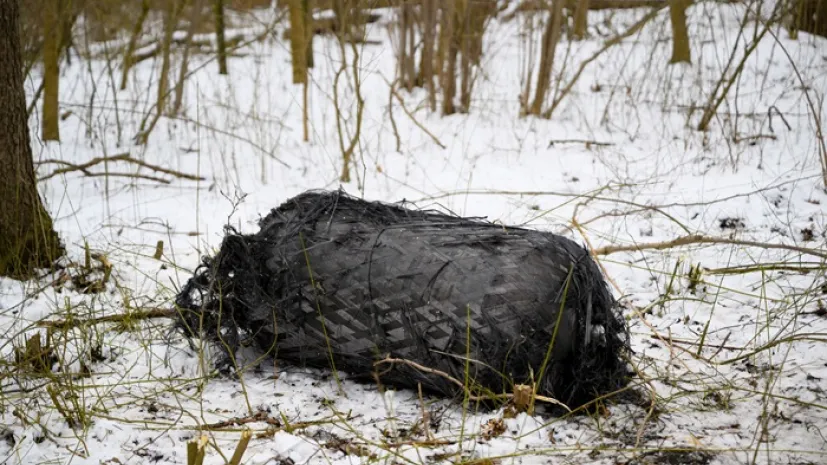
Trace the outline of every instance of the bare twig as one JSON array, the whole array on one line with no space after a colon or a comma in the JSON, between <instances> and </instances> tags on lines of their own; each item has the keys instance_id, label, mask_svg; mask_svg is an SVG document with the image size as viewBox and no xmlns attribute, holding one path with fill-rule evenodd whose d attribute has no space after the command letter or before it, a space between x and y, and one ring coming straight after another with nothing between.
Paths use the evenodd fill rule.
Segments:
<instances>
[{"instance_id":1,"label":"bare twig","mask_svg":"<svg viewBox=\"0 0 827 465\"><path fill-rule=\"evenodd\" d=\"M469 395L468 399L475 402L496 399L512 399L515 394L504 394L485 396L478 396L470 395L470 391L462 382L443 371L436 369L430 368L412 361L404 359L386 357L386 358L375 362L373 366L378 366L384 364L399 364L406 365L423 372L436 375L444 378L456 385ZM540 395L534 395L535 400L560 406L564 408L568 411L571 411L565 404L553 398Z\"/></svg>"},{"instance_id":2,"label":"bare twig","mask_svg":"<svg viewBox=\"0 0 827 465\"><path fill-rule=\"evenodd\" d=\"M266 412L259 412L254 415L245 417L237 417L222 421L201 425L198 429L205 430L213 430L222 429L235 426L239 426L254 423L265 423L272 426L281 427L283 423L278 418L274 418L267 415Z\"/></svg>"},{"instance_id":3,"label":"bare twig","mask_svg":"<svg viewBox=\"0 0 827 465\"><path fill-rule=\"evenodd\" d=\"M826 142L819 110L815 106L808 90L808 87L793 59L775 32L771 30L769 24L765 29L773 38L779 47L788 59L798 79L802 86L804 96L811 112L816 131L816 140L818 144L819 154L819 158L822 168L822 179L825 190L827 188L827 142ZM790 127L780 112L778 112L782 119L789 129Z\"/></svg>"},{"instance_id":4,"label":"bare twig","mask_svg":"<svg viewBox=\"0 0 827 465\"><path fill-rule=\"evenodd\" d=\"M77 327L90 326L107 323L118 323L126 321L151 319L158 318L173 318L177 315L177 311L172 309L153 308L146 310L141 310L126 314L116 314L87 319L44 320L37 322L38 327L52 328L65 330Z\"/></svg>"},{"instance_id":5,"label":"bare twig","mask_svg":"<svg viewBox=\"0 0 827 465\"><path fill-rule=\"evenodd\" d=\"M44 83L41 79L41 82L32 99L27 109L27 115L31 115L34 110L39 99L43 92L44 88Z\"/></svg>"},{"instance_id":6,"label":"bare twig","mask_svg":"<svg viewBox=\"0 0 827 465\"><path fill-rule=\"evenodd\" d=\"M607 246L594 249L594 255L607 255L620 252L638 251L647 250L663 250L687 245L700 244L722 244L737 245L769 249L775 249L792 251L827 259L827 252L815 249L783 244L764 243L762 242L696 235L689 235L674 239L669 241L616 246Z\"/></svg>"},{"instance_id":7,"label":"bare twig","mask_svg":"<svg viewBox=\"0 0 827 465\"><path fill-rule=\"evenodd\" d=\"M760 273L770 271L786 271L800 273L804 274L815 271L822 271L827 270L827 265L814 263L808 264L800 263L797 265L793 265L785 263L762 263L754 265L737 266L721 268L704 268L703 273L713 275L731 275L744 274L756 272Z\"/></svg>"},{"instance_id":8,"label":"bare twig","mask_svg":"<svg viewBox=\"0 0 827 465\"><path fill-rule=\"evenodd\" d=\"M586 145L587 150L591 146L613 146L614 143L588 140L574 139L565 139L561 140L550 140L548 147L552 147L556 144L582 144Z\"/></svg>"},{"instance_id":9,"label":"bare twig","mask_svg":"<svg viewBox=\"0 0 827 465\"><path fill-rule=\"evenodd\" d=\"M65 168L60 168L49 174L38 179L40 182L61 174L79 170L89 176L100 176L104 173L93 173L86 171L90 168L96 165L107 162L121 161L134 164L151 170L184 179L193 180L205 180L206 178L185 173L165 168L136 159L130 156L128 152L108 157L97 157L87 162L80 164L75 164L61 160L53 159L49 159L38 162L37 164L48 164L46 163L60 164L66 166ZM128 176L145 178L168 183L170 182L164 179L135 174ZM110 175L117 175L113 173L106 173Z\"/></svg>"},{"instance_id":10,"label":"bare twig","mask_svg":"<svg viewBox=\"0 0 827 465\"><path fill-rule=\"evenodd\" d=\"M679 344L683 345L696 346L700 345L698 342L684 339L679 339L667 336L662 335L657 333L652 333L654 334L650 334L650 338L657 339L662 341L666 340L670 344ZM726 345L725 342L720 344L710 344L711 347L721 349L731 350L735 351L744 350L746 347L742 347Z\"/></svg>"},{"instance_id":11,"label":"bare twig","mask_svg":"<svg viewBox=\"0 0 827 465\"><path fill-rule=\"evenodd\" d=\"M401 140L394 116L393 115L393 108L394 86L396 82L395 80L394 83L389 86L388 105L388 114L391 125L396 142L396 151L401 153Z\"/></svg>"},{"instance_id":12,"label":"bare twig","mask_svg":"<svg viewBox=\"0 0 827 465\"><path fill-rule=\"evenodd\" d=\"M401 107L407 116L411 119L413 123L430 137L440 148L445 149L446 147L440 140L417 120L414 116L407 108L404 103L404 99L400 96L392 84L385 79L386 83L390 86L390 91L398 101Z\"/></svg>"}]
</instances>

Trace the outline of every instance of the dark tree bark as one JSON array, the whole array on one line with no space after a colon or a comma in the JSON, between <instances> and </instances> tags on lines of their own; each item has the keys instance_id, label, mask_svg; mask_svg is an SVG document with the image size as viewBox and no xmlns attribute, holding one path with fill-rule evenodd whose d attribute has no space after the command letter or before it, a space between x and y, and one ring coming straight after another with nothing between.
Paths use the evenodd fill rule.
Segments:
<instances>
[{"instance_id":1,"label":"dark tree bark","mask_svg":"<svg viewBox=\"0 0 827 465\"><path fill-rule=\"evenodd\" d=\"M792 39L797 37L797 33L799 30L824 37L827 37L827 0L794 0L791 2L792 10L792 21L790 29Z\"/></svg>"},{"instance_id":2,"label":"dark tree bark","mask_svg":"<svg viewBox=\"0 0 827 465\"><path fill-rule=\"evenodd\" d=\"M224 75L228 75L227 62L227 54L226 50L225 29L224 2L223 0L214 0L214 11L215 19L216 37L218 53L217 54L217 59L219 66L219 74Z\"/></svg>"},{"instance_id":3,"label":"dark tree bark","mask_svg":"<svg viewBox=\"0 0 827 465\"><path fill-rule=\"evenodd\" d=\"M18 0L0 0L0 99L3 103L0 108L0 164L4 169L4 180L0 184L0 275L21 279L31 278L37 268L50 266L64 251L53 228L53 223L38 194L33 166L23 81L19 31L19 9Z\"/></svg>"}]
</instances>

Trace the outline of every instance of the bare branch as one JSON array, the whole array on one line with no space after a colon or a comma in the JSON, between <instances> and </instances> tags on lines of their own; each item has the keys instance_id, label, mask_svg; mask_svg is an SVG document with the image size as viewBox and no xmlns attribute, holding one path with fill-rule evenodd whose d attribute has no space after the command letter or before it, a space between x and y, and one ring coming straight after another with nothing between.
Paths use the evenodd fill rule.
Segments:
<instances>
[{"instance_id":1,"label":"bare branch","mask_svg":"<svg viewBox=\"0 0 827 465\"><path fill-rule=\"evenodd\" d=\"M827 259L827 251L808 248L790 245L758 242L753 241L712 237L701 235L688 235L668 241L651 243L646 243L618 246L607 246L594 249L594 255L607 255L620 252L651 250L663 250L687 245L702 244L722 244L737 245L767 249L775 249L791 251Z\"/></svg>"},{"instance_id":2,"label":"bare branch","mask_svg":"<svg viewBox=\"0 0 827 465\"><path fill-rule=\"evenodd\" d=\"M38 179L38 181L44 181L60 174L76 171L80 171L89 176L97 176L106 175L103 173L93 173L86 170L101 163L110 162L121 161L134 164L151 170L184 179L204 181L206 178L193 175L161 167L133 158L127 152L110 157L97 157L83 164L75 164L61 160L51 159L44 160L37 163L38 165L47 163L60 164L66 166L65 168L60 168L49 174ZM156 178L138 174L119 174L107 173L111 175L139 177L169 183L169 181L161 178Z\"/></svg>"}]
</instances>

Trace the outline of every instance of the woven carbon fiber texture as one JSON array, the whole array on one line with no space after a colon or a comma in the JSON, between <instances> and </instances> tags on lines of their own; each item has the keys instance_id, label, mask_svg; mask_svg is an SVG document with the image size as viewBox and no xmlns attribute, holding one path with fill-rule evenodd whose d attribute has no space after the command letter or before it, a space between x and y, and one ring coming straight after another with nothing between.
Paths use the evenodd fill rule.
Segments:
<instances>
[{"instance_id":1,"label":"woven carbon fiber texture","mask_svg":"<svg viewBox=\"0 0 827 465\"><path fill-rule=\"evenodd\" d=\"M198 336L228 344L230 356L242 338L249 338L257 348L287 362L305 366L337 369L359 377L371 377L375 361L387 356L406 359L464 380L467 365L476 388L496 393L511 392L512 383L527 383L539 375L553 340L553 349L538 391L576 406L625 383L626 369L621 357L628 346L626 328L600 271L585 249L570 240L550 233L510 227L434 212L360 200L339 192L311 192L290 199L261 221L259 233L245 236L230 230L216 257L207 258L176 300L183 311L182 326L203 328ZM457 387L444 378L400 365L380 368L382 383L414 388L420 383L428 391L449 395L457 393Z\"/></svg>"}]
</instances>

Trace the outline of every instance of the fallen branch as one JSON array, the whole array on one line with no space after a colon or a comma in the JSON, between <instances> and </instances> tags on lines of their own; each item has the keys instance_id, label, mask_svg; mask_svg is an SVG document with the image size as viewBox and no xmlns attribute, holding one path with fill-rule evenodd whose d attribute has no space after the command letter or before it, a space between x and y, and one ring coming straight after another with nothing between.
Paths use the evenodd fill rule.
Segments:
<instances>
[{"instance_id":1,"label":"fallen branch","mask_svg":"<svg viewBox=\"0 0 827 465\"><path fill-rule=\"evenodd\" d=\"M119 323L127 321L140 320L159 318L172 318L177 315L177 311L172 309L166 309L154 308L156 309L141 310L130 313L122 314L116 314L87 319L42 320L36 323L38 327L54 328L64 330L84 326L92 326L105 323Z\"/></svg>"},{"instance_id":2,"label":"fallen branch","mask_svg":"<svg viewBox=\"0 0 827 465\"><path fill-rule=\"evenodd\" d=\"M658 333L650 334L650 338L655 339L671 344L679 344L693 346L700 346L699 342L683 339L672 338L672 337L662 335ZM726 340L720 344L708 344L707 347L736 351L745 350L745 347L726 345L725 343L729 336L728 334Z\"/></svg>"},{"instance_id":3,"label":"fallen branch","mask_svg":"<svg viewBox=\"0 0 827 465\"><path fill-rule=\"evenodd\" d=\"M134 164L151 170L184 179L202 181L206 178L164 168L133 158L127 152L110 157L97 157L83 164L75 164L61 160L53 159L49 159L38 162L37 165L50 163L63 165L67 166L64 168L60 168L49 174L38 179L38 181L44 181L60 174L76 171L80 171L89 176L106 176L104 175L139 177L166 183L171 182L165 179L136 174L112 173L97 173L89 172L88 169L96 165L107 162L121 161Z\"/></svg>"},{"instance_id":4,"label":"fallen branch","mask_svg":"<svg viewBox=\"0 0 827 465\"><path fill-rule=\"evenodd\" d=\"M169 184L172 182L168 179L149 175L147 175L128 173L110 172L106 173L92 172L85 170L80 170L85 176L90 177L122 177L127 178L142 179L157 182L164 184Z\"/></svg>"},{"instance_id":5,"label":"fallen branch","mask_svg":"<svg viewBox=\"0 0 827 465\"><path fill-rule=\"evenodd\" d=\"M572 139L565 139L563 140L551 140L548 146L549 148L557 144L584 144L588 150L592 146L613 146L614 143L588 140Z\"/></svg>"},{"instance_id":6,"label":"fallen branch","mask_svg":"<svg viewBox=\"0 0 827 465\"><path fill-rule=\"evenodd\" d=\"M156 57L161 50L160 45L156 39L135 51L131 57L131 64L134 65L151 58ZM213 43L212 39L206 39L192 38L189 46L195 48L201 49L207 47L212 47ZM227 47L234 47L240 44L246 38L243 36L237 36L227 39ZM183 46L187 45L184 38L172 38L171 44L176 45Z\"/></svg>"},{"instance_id":7,"label":"fallen branch","mask_svg":"<svg viewBox=\"0 0 827 465\"><path fill-rule=\"evenodd\" d=\"M777 271L785 271L806 274L810 272L827 270L827 265L819 264L809 264L791 265L784 263L762 263L755 265L747 265L719 268L708 268L704 267L703 272L707 274L718 275L729 275L744 274L756 272Z\"/></svg>"},{"instance_id":8,"label":"fallen branch","mask_svg":"<svg viewBox=\"0 0 827 465\"><path fill-rule=\"evenodd\" d=\"M226 428L254 423L264 423L270 426L265 434L271 434L281 430L288 432L315 426L335 423L337 417L326 417L324 419L290 423L284 416L280 419L269 416L267 412L259 411L256 414L244 417L237 417L222 421L197 426L198 431L213 430L220 430ZM347 416L348 420L359 417L357 416ZM262 433L257 436L262 438Z\"/></svg>"},{"instance_id":9,"label":"fallen branch","mask_svg":"<svg viewBox=\"0 0 827 465\"><path fill-rule=\"evenodd\" d=\"M616 246L608 246L594 249L594 255L608 255L620 252L633 252L647 250L663 250L687 245L702 244L723 244L792 251L827 259L827 252L814 249L796 246L781 244L764 243L755 241L721 238L699 235L690 235L677 238L670 241L651 243L643 243L630 245Z\"/></svg>"},{"instance_id":10,"label":"fallen branch","mask_svg":"<svg viewBox=\"0 0 827 465\"><path fill-rule=\"evenodd\" d=\"M341 32L348 34L349 30L342 31L337 17L330 17L326 18L314 18L312 25L313 35L336 35ZM356 13L349 17L347 28L362 26L376 22L381 19L381 15L370 13ZM283 35L285 39L289 40L290 34L290 29L286 29Z\"/></svg>"},{"instance_id":11,"label":"fallen branch","mask_svg":"<svg viewBox=\"0 0 827 465\"><path fill-rule=\"evenodd\" d=\"M667 5L667 0L590 0L587 8L591 11L614 9L629 9L651 7L661 7ZM549 10L549 2L542 0L525 0L502 17L503 20L508 21L513 20L519 13L529 13L544 12ZM577 0L567 0L564 5L567 10L574 11L578 2Z\"/></svg>"},{"instance_id":12,"label":"fallen branch","mask_svg":"<svg viewBox=\"0 0 827 465\"><path fill-rule=\"evenodd\" d=\"M515 394L504 394L485 396L479 396L471 395L469 389L462 382L443 371L436 369L430 368L412 361L403 359L387 357L374 363L374 367L384 364L401 364L409 366L422 372L436 375L446 379L459 387L469 395L468 399L473 402L493 400L491 399L509 400L514 398ZM560 406L571 412L568 406L553 398L541 395L533 394L535 400Z\"/></svg>"},{"instance_id":13,"label":"fallen branch","mask_svg":"<svg viewBox=\"0 0 827 465\"><path fill-rule=\"evenodd\" d=\"M279 419L268 416L266 412L259 412L254 415L245 417L238 417L218 422L206 424L199 426L199 430L216 430L235 426L239 426L251 423L263 423L280 428L283 424Z\"/></svg>"}]
</instances>

